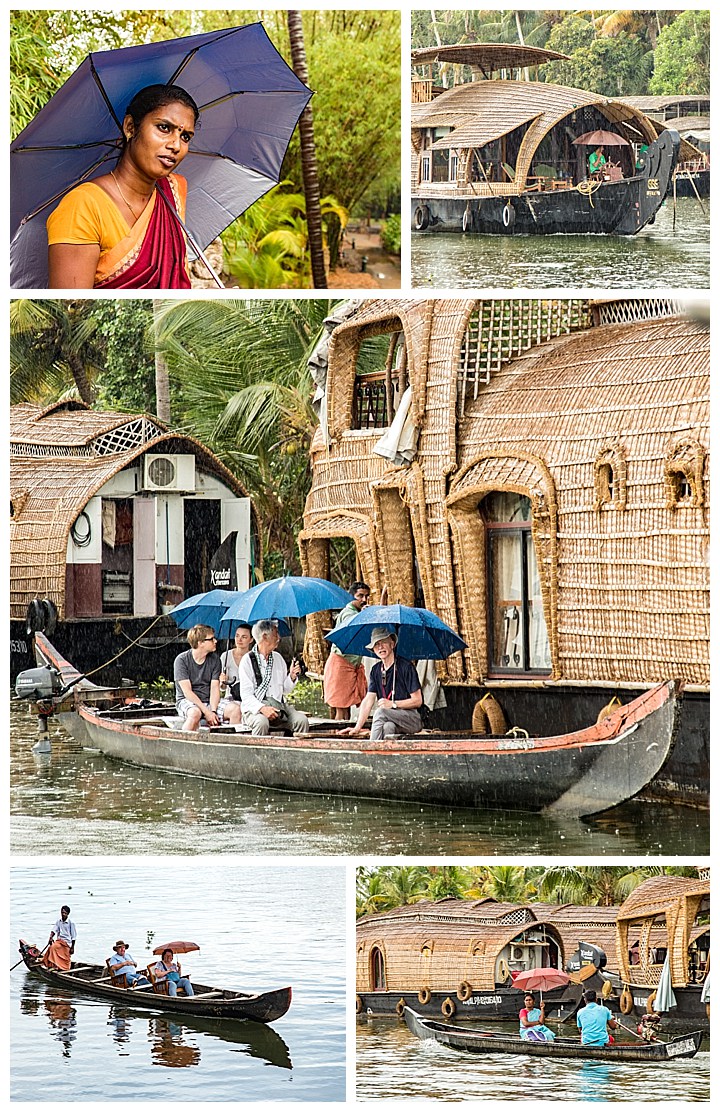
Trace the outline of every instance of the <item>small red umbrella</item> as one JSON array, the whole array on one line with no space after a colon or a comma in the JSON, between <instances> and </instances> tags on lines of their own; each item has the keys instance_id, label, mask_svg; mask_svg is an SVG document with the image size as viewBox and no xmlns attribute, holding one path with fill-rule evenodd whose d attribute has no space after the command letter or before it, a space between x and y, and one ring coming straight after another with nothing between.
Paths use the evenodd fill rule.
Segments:
<instances>
[{"instance_id":1,"label":"small red umbrella","mask_svg":"<svg viewBox=\"0 0 720 1112\"><path fill-rule=\"evenodd\" d=\"M157 947L153 950L153 954L162 956L163 952L168 949L172 950L174 954L183 954L200 950L200 946L194 942L182 941L174 941Z\"/></svg>"},{"instance_id":2,"label":"small red umbrella","mask_svg":"<svg viewBox=\"0 0 720 1112\"><path fill-rule=\"evenodd\" d=\"M628 141L619 134L604 130L596 130L596 131L585 133L573 141L573 145L604 146L615 146L630 145Z\"/></svg>"},{"instance_id":3,"label":"small red umbrella","mask_svg":"<svg viewBox=\"0 0 720 1112\"><path fill-rule=\"evenodd\" d=\"M564 986L569 983L570 979L569 975L561 970L549 967L542 967L521 972L513 978L513 987L519 990L530 991L538 990L541 992Z\"/></svg>"}]
</instances>

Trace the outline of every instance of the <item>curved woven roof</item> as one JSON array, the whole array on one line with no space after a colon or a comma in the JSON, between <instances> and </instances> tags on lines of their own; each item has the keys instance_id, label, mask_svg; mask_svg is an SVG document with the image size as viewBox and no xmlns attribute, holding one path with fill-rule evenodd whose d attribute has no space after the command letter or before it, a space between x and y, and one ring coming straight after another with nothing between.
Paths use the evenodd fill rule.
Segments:
<instances>
[{"instance_id":1,"label":"curved woven roof","mask_svg":"<svg viewBox=\"0 0 720 1112\"><path fill-rule=\"evenodd\" d=\"M204 471L215 476L240 498L248 495L238 480L209 449L190 437L166 431L166 427L155 418L115 412L92 411L83 403L69 402L44 408L27 404L11 406L11 450L10 491L13 510L10 531L11 593L10 604L11 618L23 618L29 601L37 595L50 597L64 616L66 552L70 528L89 500L114 476L150 450L193 454Z\"/></svg>"},{"instance_id":2,"label":"curved woven roof","mask_svg":"<svg viewBox=\"0 0 720 1112\"><path fill-rule=\"evenodd\" d=\"M670 876L659 876L649 878L636 888L618 909L617 916L618 921L637 919L658 913L690 896L698 896L709 895L710 889L709 881L698 878Z\"/></svg>"},{"instance_id":3,"label":"curved woven roof","mask_svg":"<svg viewBox=\"0 0 720 1112\"><path fill-rule=\"evenodd\" d=\"M503 69L533 67L553 60L567 60L567 55L546 49L516 44L489 43L491 44L468 43L416 49L411 54L412 63L418 65L431 64L436 61L477 66L488 73Z\"/></svg>"}]
</instances>

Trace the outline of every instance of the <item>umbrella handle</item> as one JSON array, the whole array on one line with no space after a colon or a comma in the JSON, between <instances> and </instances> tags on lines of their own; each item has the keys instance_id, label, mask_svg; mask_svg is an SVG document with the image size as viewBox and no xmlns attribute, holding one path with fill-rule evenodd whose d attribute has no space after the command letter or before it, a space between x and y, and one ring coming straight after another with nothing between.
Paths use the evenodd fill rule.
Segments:
<instances>
[{"instance_id":1,"label":"umbrella handle","mask_svg":"<svg viewBox=\"0 0 720 1112\"><path fill-rule=\"evenodd\" d=\"M221 289L225 288L223 283L212 267L204 253L190 231L182 220L174 207L161 191L157 190L171 213L184 232L190 244L207 269L211 276L217 287Z\"/></svg>"}]
</instances>

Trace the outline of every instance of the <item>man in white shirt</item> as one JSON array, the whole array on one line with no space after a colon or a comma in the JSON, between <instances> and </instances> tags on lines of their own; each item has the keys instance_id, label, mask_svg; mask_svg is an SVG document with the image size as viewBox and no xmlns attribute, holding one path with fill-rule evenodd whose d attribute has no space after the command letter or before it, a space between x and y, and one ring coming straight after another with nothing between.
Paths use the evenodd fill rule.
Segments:
<instances>
[{"instance_id":1,"label":"man in white shirt","mask_svg":"<svg viewBox=\"0 0 720 1112\"><path fill-rule=\"evenodd\" d=\"M44 965L49 968L55 968L66 970L70 970L77 934L75 926L69 918L70 912L69 906L63 905L60 912L60 916L50 933L48 947L42 960Z\"/></svg>"},{"instance_id":2,"label":"man in white shirt","mask_svg":"<svg viewBox=\"0 0 720 1112\"><path fill-rule=\"evenodd\" d=\"M307 733L309 729L308 717L283 699L285 694L293 690L300 674L300 663L294 659L289 670L281 654L276 651L280 638L276 623L269 620L261 620L253 625L252 631L255 647L242 658L238 668L238 675L244 724L250 726L254 736L268 735L272 723L283 724L293 734Z\"/></svg>"}]
</instances>

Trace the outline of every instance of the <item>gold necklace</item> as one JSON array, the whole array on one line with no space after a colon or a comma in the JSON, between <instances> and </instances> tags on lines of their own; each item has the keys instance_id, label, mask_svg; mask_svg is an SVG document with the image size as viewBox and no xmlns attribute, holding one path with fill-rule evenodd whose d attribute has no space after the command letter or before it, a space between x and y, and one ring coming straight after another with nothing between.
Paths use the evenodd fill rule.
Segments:
<instances>
[{"instance_id":1,"label":"gold necklace","mask_svg":"<svg viewBox=\"0 0 720 1112\"><path fill-rule=\"evenodd\" d=\"M135 220L138 220L143 213L137 214L126 198L121 188L117 178L113 170L110 170L110 174L113 178L121 198L131 212Z\"/></svg>"}]
</instances>

